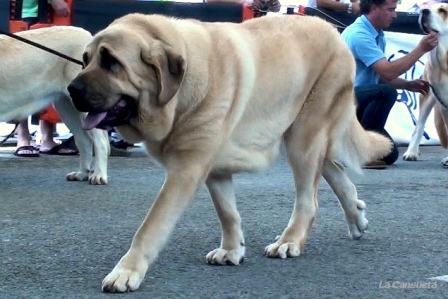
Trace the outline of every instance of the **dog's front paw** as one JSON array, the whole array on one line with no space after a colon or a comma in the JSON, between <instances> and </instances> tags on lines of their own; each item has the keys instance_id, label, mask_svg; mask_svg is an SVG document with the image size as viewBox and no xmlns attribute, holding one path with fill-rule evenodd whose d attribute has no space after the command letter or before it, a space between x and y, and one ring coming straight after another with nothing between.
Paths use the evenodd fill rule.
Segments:
<instances>
[{"instance_id":1,"label":"dog's front paw","mask_svg":"<svg viewBox=\"0 0 448 299\"><path fill-rule=\"evenodd\" d=\"M407 150L403 155L403 160L408 161L417 161L418 159L418 153L412 153L411 151Z\"/></svg>"},{"instance_id":2,"label":"dog's front paw","mask_svg":"<svg viewBox=\"0 0 448 299\"><path fill-rule=\"evenodd\" d=\"M360 239L363 235L365 231L368 227L368 221L365 216L366 205L364 201L360 200L357 200L357 210L354 215L355 215L353 221L348 222L349 232L350 235L352 239Z\"/></svg>"},{"instance_id":3,"label":"dog's front paw","mask_svg":"<svg viewBox=\"0 0 448 299\"><path fill-rule=\"evenodd\" d=\"M143 276L138 271L127 269L119 265L117 265L104 279L102 283L102 291L104 292L117 293L121 293L130 291L134 291L138 289L143 279Z\"/></svg>"},{"instance_id":4,"label":"dog's front paw","mask_svg":"<svg viewBox=\"0 0 448 299\"><path fill-rule=\"evenodd\" d=\"M132 251L128 251L121 259L111 272L105 277L102 283L102 292L109 292L114 293L123 292L134 291L138 289L143 280L149 265L143 256Z\"/></svg>"},{"instance_id":5,"label":"dog's front paw","mask_svg":"<svg viewBox=\"0 0 448 299\"><path fill-rule=\"evenodd\" d=\"M89 184L96 185L107 185L108 183L108 179L106 175L99 173L95 173L94 171L94 173L90 175L88 179L89 183Z\"/></svg>"},{"instance_id":6,"label":"dog's front paw","mask_svg":"<svg viewBox=\"0 0 448 299\"><path fill-rule=\"evenodd\" d=\"M227 250L220 248L218 248L210 252L206 255L206 260L208 264L219 265L238 265L243 262L245 254L245 246L241 245L239 248L231 250Z\"/></svg>"},{"instance_id":7,"label":"dog's front paw","mask_svg":"<svg viewBox=\"0 0 448 299\"><path fill-rule=\"evenodd\" d=\"M75 172L68 173L66 177L68 181L87 181L89 177L88 173L86 172L79 171Z\"/></svg>"},{"instance_id":8,"label":"dog's front paw","mask_svg":"<svg viewBox=\"0 0 448 299\"><path fill-rule=\"evenodd\" d=\"M269 245L265 248L265 254L267 257L276 258L280 258L284 259L288 257L295 257L299 256L301 252L300 249L300 242L282 241L281 240L281 236L278 236L275 238L276 242Z\"/></svg>"}]
</instances>

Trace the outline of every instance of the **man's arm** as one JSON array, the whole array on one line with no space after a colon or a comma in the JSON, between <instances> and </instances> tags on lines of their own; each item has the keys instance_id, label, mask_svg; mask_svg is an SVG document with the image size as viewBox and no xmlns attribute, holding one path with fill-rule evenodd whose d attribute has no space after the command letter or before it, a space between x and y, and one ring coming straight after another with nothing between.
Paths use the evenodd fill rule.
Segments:
<instances>
[{"instance_id":1,"label":"man's arm","mask_svg":"<svg viewBox=\"0 0 448 299\"><path fill-rule=\"evenodd\" d=\"M382 59L373 64L372 67L376 73L378 73L382 79L389 82L394 80L411 68L427 51L423 51L417 47L417 48L412 51L408 54L398 59L393 61L389 61L385 58Z\"/></svg>"},{"instance_id":2,"label":"man's arm","mask_svg":"<svg viewBox=\"0 0 448 299\"><path fill-rule=\"evenodd\" d=\"M422 38L422 39L417 47L408 54L398 59L391 62L384 58L376 62L372 65L373 70L380 75L382 79L389 82L394 80L411 68L425 53L433 49L437 45L437 41L438 37L436 33L431 33Z\"/></svg>"},{"instance_id":3,"label":"man's arm","mask_svg":"<svg viewBox=\"0 0 448 299\"><path fill-rule=\"evenodd\" d=\"M63 0L49 0L49 2L52 6L57 15L64 16L68 16L70 13L70 8L69 8L67 3Z\"/></svg>"},{"instance_id":4,"label":"man's arm","mask_svg":"<svg viewBox=\"0 0 448 299\"><path fill-rule=\"evenodd\" d=\"M316 4L318 8L322 8L334 11L343 11L348 12L349 5L348 3L338 2L334 0L316 0ZM353 2L352 4L351 2L352 8L352 13L359 16L360 10L359 2Z\"/></svg>"},{"instance_id":5,"label":"man's arm","mask_svg":"<svg viewBox=\"0 0 448 299\"><path fill-rule=\"evenodd\" d=\"M409 83L409 81L401 78L397 78L391 81L390 81L385 82L391 85L397 89L408 89Z\"/></svg>"}]
</instances>

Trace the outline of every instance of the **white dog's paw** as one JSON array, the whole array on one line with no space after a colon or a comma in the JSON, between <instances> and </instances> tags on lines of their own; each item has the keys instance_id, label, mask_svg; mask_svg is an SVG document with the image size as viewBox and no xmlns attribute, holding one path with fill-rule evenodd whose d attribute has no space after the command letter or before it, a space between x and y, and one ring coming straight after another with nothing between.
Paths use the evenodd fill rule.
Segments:
<instances>
[{"instance_id":1,"label":"white dog's paw","mask_svg":"<svg viewBox=\"0 0 448 299\"><path fill-rule=\"evenodd\" d=\"M206 261L208 264L217 265L238 265L243 262L245 255L245 246L240 246L239 248L231 250L227 250L220 248L218 248L210 252L206 255Z\"/></svg>"},{"instance_id":2,"label":"white dog's paw","mask_svg":"<svg viewBox=\"0 0 448 299\"><path fill-rule=\"evenodd\" d=\"M66 177L68 181L87 181L89 177L88 174L89 173L79 171L77 172L72 172L68 174L67 175Z\"/></svg>"},{"instance_id":3,"label":"white dog's paw","mask_svg":"<svg viewBox=\"0 0 448 299\"><path fill-rule=\"evenodd\" d=\"M121 293L130 291L134 291L138 289L144 277L137 271L130 270L123 267L117 265L104 279L102 283L102 292L118 293L122 292Z\"/></svg>"},{"instance_id":4,"label":"white dog's paw","mask_svg":"<svg viewBox=\"0 0 448 299\"><path fill-rule=\"evenodd\" d=\"M89 183L89 184L96 185L106 185L108 184L108 180L107 176L101 173L95 173L94 171L94 173L90 175L88 179Z\"/></svg>"},{"instance_id":5,"label":"white dog's paw","mask_svg":"<svg viewBox=\"0 0 448 299\"><path fill-rule=\"evenodd\" d=\"M352 239L360 239L363 235L369 224L368 221L365 216L366 205L364 201L358 199L357 204L357 213L356 211L354 222L349 222L348 225L349 229L349 233Z\"/></svg>"},{"instance_id":6,"label":"white dog's paw","mask_svg":"<svg viewBox=\"0 0 448 299\"><path fill-rule=\"evenodd\" d=\"M407 150L403 155L403 160L408 161L417 161L418 159L418 155L420 154L416 153L412 153L411 151Z\"/></svg>"},{"instance_id":7,"label":"white dog's paw","mask_svg":"<svg viewBox=\"0 0 448 299\"><path fill-rule=\"evenodd\" d=\"M265 248L265 255L269 257L275 258L279 258L284 259L288 257L297 257L301 254L300 247L300 243L298 242L280 242L280 237L282 236L278 236L275 238L276 242L269 245Z\"/></svg>"},{"instance_id":8,"label":"white dog's paw","mask_svg":"<svg viewBox=\"0 0 448 299\"><path fill-rule=\"evenodd\" d=\"M448 157L447 157L443 159L442 158L441 163L444 168L448 168Z\"/></svg>"}]
</instances>

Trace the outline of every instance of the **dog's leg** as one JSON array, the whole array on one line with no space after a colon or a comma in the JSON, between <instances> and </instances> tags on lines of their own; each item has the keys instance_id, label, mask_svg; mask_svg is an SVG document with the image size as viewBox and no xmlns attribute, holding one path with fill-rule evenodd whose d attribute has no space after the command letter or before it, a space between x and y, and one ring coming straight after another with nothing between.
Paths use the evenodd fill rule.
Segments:
<instances>
[{"instance_id":1,"label":"dog's leg","mask_svg":"<svg viewBox=\"0 0 448 299\"><path fill-rule=\"evenodd\" d=\"M177 165L175 168L168 168L166 179L156 201L153 204L148 214L140 227L137 231L134 237L130 248L110 273L104 279L102 285L102 290L106 292L122 292L133 291L138 289L147 271L148 267L152 264L167 241L170 233L181 215L186 208L193 197L199 182L205 179L204 168L197 166L201 163L190 159L189 163L171 163Z\"/></svg>"},{"instance_id":2,"label":"dog's leg","mask_svg":"<svg viewBox=\"0 0 448 299\"><path fill-rule=\"evenodd\" d=\"M431 92L427 101L425 101L419 113L418 121L414 131L410 142L408 147L406 151L403 155L403 159L407 161L415 161L418 159L419 151L419 146L421 139L423 135L425 124L430 113L435 104L435 99Z\"/></svg>"},{"instance_id":3,"label":"dog's leg","mask_svg":"<svg viewBox=\"0 0 448 299\"><path fill-rule=\"evenodd\" d=\"M283 258L299 256L304 249L304 245L318 208L317 193L318 182L321 177L321 172L323 161L325 145L325 134L323 130L316 132L314 136L306 135L310 132L299 132L301 125L305 128L310 124L298 122L294 124L295 128L288 133L289 138L285 140L289 161L292 167L294 176L296 191L296 199L293 212L286 228L281 235L276 237L276 241L265 248L265 254L269 257L276 257Z\"/></svg>"},{"instance_id":4,"label":"dog's leg","mask_svg":"<svg viewBox=\"0 0 448 299\"><path fill-rule=\"evenodd\" d=\"M95 154L94 161L93 173L89 177L89 183L95 185L100 185L108 183L107 169L107 165L108 159L110 152L110 146L108 134L106 130L94 129L88 132L89 133L93 141L94 150Z\"/></svg>"},{"instance_id":5,"label":"dog's leg","mask_svg":"<svg viewBox=\"0 0 448 299\"><path fill-rule=\"evenodd\" d=\"M444 121L445 125L448 124L448 109L444 109L442 106L440 109L440 112ZM442 167L448 168L448 157L446 157L441 160Z\"/></svg>"},{"instance_id":6,"label":"dog's leg","mask_svg":"<svg viewBox=\"0 0 448 299\"><path fill-rule=\"evenodd\" d=\"M356 187L350 180L344 171L343 166L333 161L326 159L324 160L323 176L338 198L345 215L348 224L350 236L354 239L360 239L368 226L368 221L365 217L365 213L366 205L364 201L358 199Z\"/></svg>"},{"instance_id":7,"label":"dog's leg","mask_svg":"<svg viewBox=\"0 0 448 299\"><path fill-rule=\"evenodd\" d=\"M55 107L64 122L74 136L75 142L80 154L80 167L78 171L71 172L67 176L67 180L72 181L87 181L89 176L90 169L92 158L93 143L89 133L82 129L82 120L83 116L80 112L76 110L72 103L70 98L64 94L61 98L54 102Z\"/></svg>"},{"instance_id":8,"label":"dog's leg","mask_svg":"<svg viewBox=\"0 0 448 299\"><path fill-rule=\"evenodd\" d=\"M211 264L216 264L223 265L230 264L237 265L244 260L245 248L245 244L241 224L241 218L237 210L234 190L231 175L223 175L217 176L210 175L206 181L206 185L210 193L216 211L221 222L222 234L221 246L206 255L206 261Z\"/></svg>"}]
</instances>

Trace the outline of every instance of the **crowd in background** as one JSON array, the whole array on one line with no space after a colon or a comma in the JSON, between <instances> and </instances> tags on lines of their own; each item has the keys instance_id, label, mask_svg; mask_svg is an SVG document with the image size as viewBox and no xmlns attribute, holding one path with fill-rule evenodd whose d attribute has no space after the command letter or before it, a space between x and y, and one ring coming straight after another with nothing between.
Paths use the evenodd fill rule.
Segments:
<instances>
[{"instance_id":1,"label":"crowd in background","mask_svg":"<svg viewBox=\"0 0 448 299\"><path fill-rule=\"evenodd\" d=\"M393 19L396 11L403 11L418 13L421 8L427 8L437 0L402 0L398 1L393 0L293 0L237 0L206 0L210 3L216 3L231 2L244 4L250 6L255 10L273 13L283 13L288 6L306 5L306 6L344 12L358 16L364 16L357 19L342 35L351 49L355 56L357 64L357 97L364 99L360 90L360 86L381 85L387 71L382 72L380 68L373 66L379 61L385 58L384 53L385 43L382 31L388 28L391 23L384 23L387 16L383 15L384 22L381 24L381 16L375 15L369 18L372 8L383 7L383 13L388 15L389 19ZM396 92L389 92L388 85L394 88L406 88L416 92L427 91L427 84L414 79L412 83L386 84L387 89L381 89L381 97L390 99L385 107L372 109L369 105L378 100L378 95L369 94L369 99L362 101L363 105L358 105L364 107L358 109L358 117L366 128L378 131L391 138L384 129L386 118L396 99ZM49 124L44 121L40 120L40 129L43 133L41 148L31 146L29 142L29 132L27 120L22 120L18 128L18 141L15 153L18 156L32 157L42 153L65 155L77 154L77 150L67 147L63 144L56 144L53 138L54 124ZM353 32L353 27L364 25L366 30L372 29L373 38L381 37L364 52L376 54L376 58L366 57L366 55L360 55L361 51L356 50L363 45L370 43L370 39L364 39L361 43L359 32L354 40L347 32ZM30 26L37 21L37 0L24 0L23 12L22 17ZM420 50L417 59L435 46L434 42L436 38L430 39L424 37L416 49ZM69 7L64 6L63 0L55 0L50 2L57 14L65 15L70 13ZM365 69L370 71L374 80L362 82L359 76L365 76L365 72L361 74L359 72ZM386 160L385 164L392 164L398 156L398 152L395 146L394 157ZM371 115L367 117L362 114L374 111L382 111L383 116ZM395 74L394 78L385 83L396 83L399 73ZM414 59L399 70L404 72ZM124 144L125 149L128 145L124 141L117 140ZM382 120L376 123L369 120ZM385 10L385 6L389 6L389 10ZM371 98L377 96L376 100ZM367 59L375 60L373 62ZM111 135L116 138L115 134Z\"/></svg>"}]
</instances>

